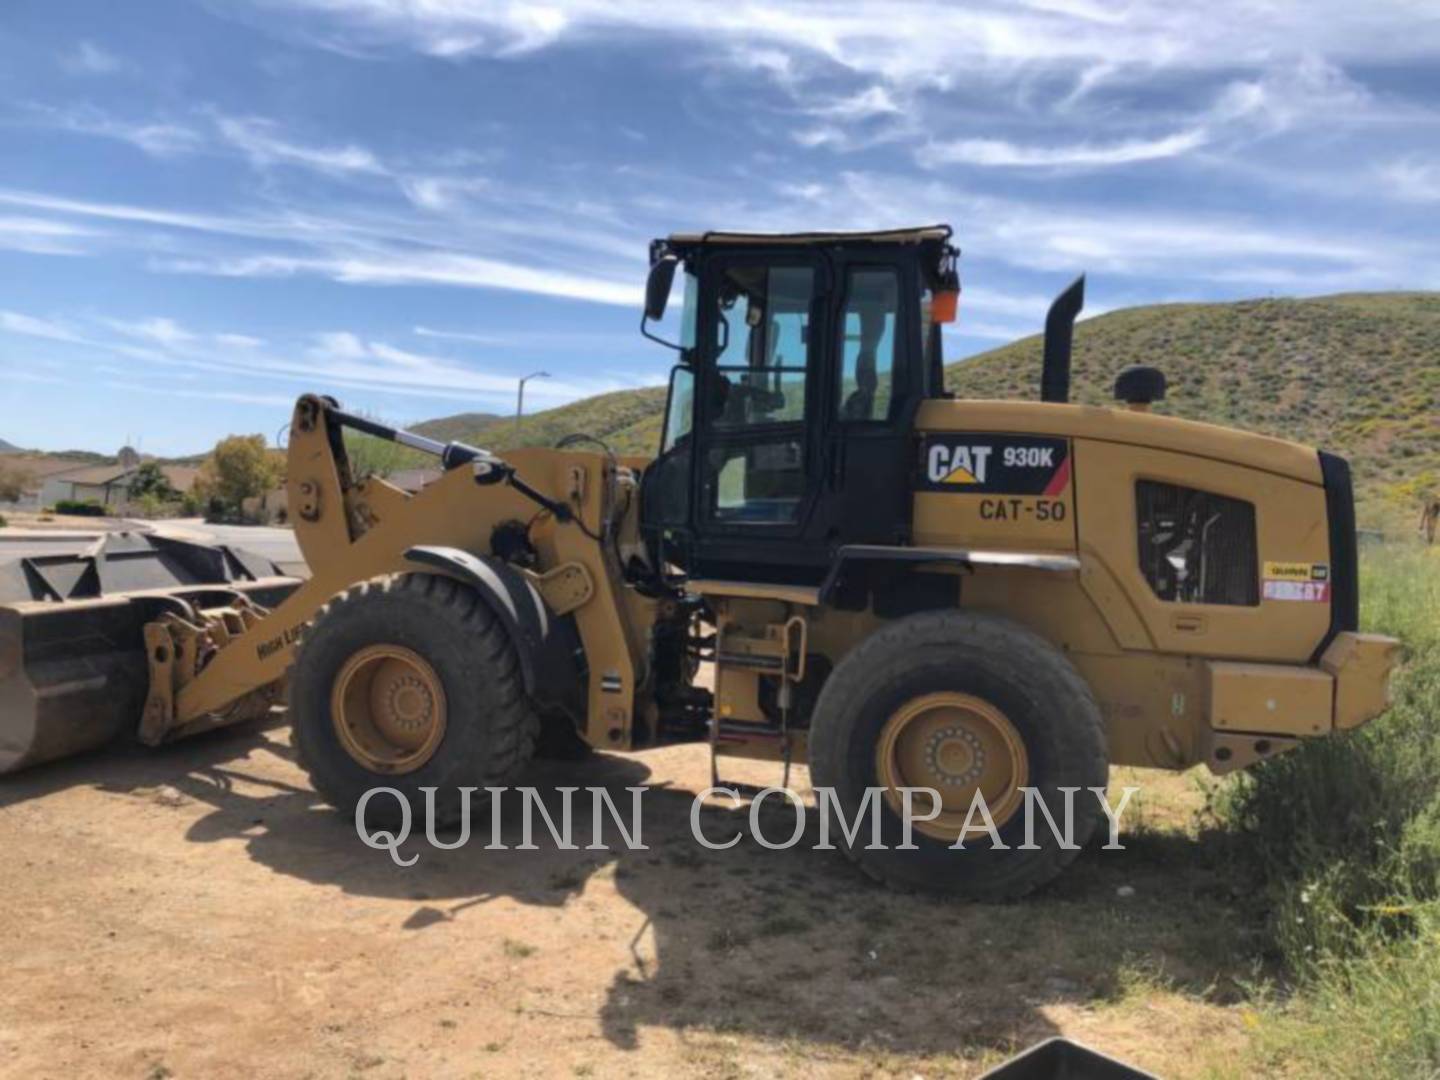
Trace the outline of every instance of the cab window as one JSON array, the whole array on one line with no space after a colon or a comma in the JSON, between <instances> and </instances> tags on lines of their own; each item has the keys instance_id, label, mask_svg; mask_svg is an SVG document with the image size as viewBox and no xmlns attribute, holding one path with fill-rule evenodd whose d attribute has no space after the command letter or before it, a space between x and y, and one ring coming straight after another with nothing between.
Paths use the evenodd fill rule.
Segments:
<instances>
[{"instance_id":1,"label":"cab window","mask_svg":"<svg viewBox=\"0 0 1440 1080\"><path fill-rule=\"evenodd\" d=\"M848 272L841 326L842 339L840 380L836 406L841 421L871 421L887 419L893 398L899 287L897 273L891 269L856 269Z\"/></svg>"},{"instance_id":2,"label":"cab window","mask_svg":"<svg viewBox=\"0 0 1440 1080\"><path fill-rule=\"evenodd\" d=\"M810 312L814 293L814 272L811 268L740 264L724 270L717 297L714 385L710 414L714 427L735 430L765 424L803 421L805 413Z\"/></svg>"}]
</instances>

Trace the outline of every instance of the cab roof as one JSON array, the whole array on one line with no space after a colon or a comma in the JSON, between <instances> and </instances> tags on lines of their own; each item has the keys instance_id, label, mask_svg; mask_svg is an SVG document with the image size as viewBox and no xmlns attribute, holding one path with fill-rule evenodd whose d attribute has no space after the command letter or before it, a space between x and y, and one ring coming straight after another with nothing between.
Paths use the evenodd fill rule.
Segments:
<instances>
[{"instance_id":1,"label":"cab roof","mask_svg":"<svg viewBox=\"0 0 1440 1080\"><path fill-rule=\"evenodd\" d=\"M701 233L678 233L668 236L666 243L673 247L689 247L706 244L725 244L793 246L842 243L922 243L948 240L953 234L948 223L926 226L874 231L828 231L793 233L770 233L709 231Z\"/></svg>"}]
</instances>

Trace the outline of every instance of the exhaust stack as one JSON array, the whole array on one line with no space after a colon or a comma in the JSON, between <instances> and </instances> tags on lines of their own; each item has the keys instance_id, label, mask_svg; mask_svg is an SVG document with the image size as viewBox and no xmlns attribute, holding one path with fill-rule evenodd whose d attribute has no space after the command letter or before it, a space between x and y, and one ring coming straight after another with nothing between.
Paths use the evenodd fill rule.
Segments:
<instances>
[{"instance_id":1,"label":"exhaust stack","mask_svg":"<svg viewBox=\"0 0 1440 1080\"><path fill-rule=\"evenodd\" d=\"M1069 397L1072 339L1075 319L1083 308L1085 278L1083 274L1056 297L1046 315L1041 388L1041 400L1045 402L1068 403Z\"/></svg>"}]
</instances>

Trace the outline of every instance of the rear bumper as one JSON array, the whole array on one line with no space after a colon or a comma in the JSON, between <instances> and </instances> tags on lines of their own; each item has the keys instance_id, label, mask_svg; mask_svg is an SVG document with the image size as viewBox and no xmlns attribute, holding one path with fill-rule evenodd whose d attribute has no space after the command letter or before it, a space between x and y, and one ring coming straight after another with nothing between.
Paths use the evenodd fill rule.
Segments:
<instances>
[{"instance_id":1,"label":"rear bumper","mask_svg":"<svg viewBox=\"0 0 1440 1080\"><path fill-rule=\"evenodd\" d=\"M1378 716L1389 705L1389 677L1397 657L1399 640L1380 635L1344 631L1334 634L1315 666L1284 665L1212 661L1207 663L1209 742L1205 760L1212 771L1221 775L1297 746L1301 739L1352 729Z\"/></svg>"},{"instance_id":2,"label":"rear bumper","mask_svg":"<svg viewBox=\"0 0 1440 1080\"><path fill-rule=\"evenodd\" d=\"M1389 677L1397 659L1400 642L1396 639L1382 635L1345 632L1337 635L1322 655L1319 666L1335 680L1333 723L1335 729L1346 730L1357 727L1381 714L1390 704Z\"/></svg>"}]
</instances>

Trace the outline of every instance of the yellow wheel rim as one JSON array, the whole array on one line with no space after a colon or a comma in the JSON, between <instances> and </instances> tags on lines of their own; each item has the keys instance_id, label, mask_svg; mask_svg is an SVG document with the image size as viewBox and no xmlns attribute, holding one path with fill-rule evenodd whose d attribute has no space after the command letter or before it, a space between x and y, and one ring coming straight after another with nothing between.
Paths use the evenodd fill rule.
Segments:
<instances>
[{"instance_id":1,"label":"yellow wheel rim","mask_svg":"<svg viewBox=\"0 0 1440 1080\"><path fill-rule=\"evenodd\" d=\"M399 774L419 769L433 756L446 731L446 700L442 683L430 664L413 650L394 644L376 644L360 649L347 660L333 682L331 697L332 721L341 745L354 760L372 772Z\"/></svg>"},{"instance_id":2,"label":"yellow wheel rim","mask_svg":"<svg viewBox=\"0 0 1440 1080\"><path fill-rule=\"evenodd\" d=\"M904 813L900 787L931 788L940 793L941 811L933 820L919 820L932 809L926 796L917 792L912 797L915 830L931 837L952 843L960 834L978 789L997 827L1010 819L1019 807L1028 778L1028 755L1019 733L1001 710L974 695L955 692L938 692L912 699L893 714L882 729L876 752L876 774L894 811ZM967 838L980 838L983 820L977 811Z\"/></svg>"}]
</instances>

